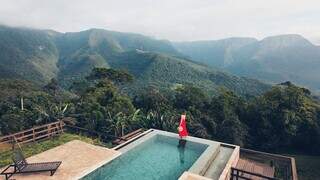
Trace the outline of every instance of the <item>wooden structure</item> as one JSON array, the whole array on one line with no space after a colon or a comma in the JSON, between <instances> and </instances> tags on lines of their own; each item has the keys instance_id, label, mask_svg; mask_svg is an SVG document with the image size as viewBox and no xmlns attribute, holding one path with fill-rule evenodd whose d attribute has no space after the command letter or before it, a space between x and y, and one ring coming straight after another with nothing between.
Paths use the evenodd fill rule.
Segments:
<instances>
[{"instance_id":1,"label":"wooden structure","mask_svg":"<svg viewBox=\"0 0 320 180\"><path fill-rule=\"evenodd\" d=\"M246 178L254 180L259 180L268 179L272 180L274 179L275 169L274 167L267 164L256 162L248 159L240 158L237 163L236 168L233 169L232 172L234 176L239 177Z\"/></svg>"},{"instance_id":2,"label":"wooden structure","mask_svg":"<svg viewBox=\"0 0 320 180\"><path fill-rule=\"evenodd\" d=\"M296 166L294 158L291 157L268 153L240 148L240 157L236 165L231 168L231 178L229 179L236 180L276 180L280 179L287 180L298 180Z\"/></svg>"},{"instance_id":3,"label":"wooden structure","mask_svg":"<svg viewBox=\"0 0 320 180\"><path fill-rule=\"evenodd\" d=\"M249 171L242 170L235 168L231 168L231 178L229 179L234 180L281 180L273 177L271 177L265 176L261 174L256 173Z\"/></svg>"},{"instance_id":4,"label":"wooden structure","mask_svg":"<svg viewBox=\"0 0 320 180\"><path fill-rule=\"evenodd\" d=\"M145 131L141 128L139 129L134 131L123 136L118 138L111 143L118 145L119 145L139 135Z\"/></svg>"},{"instance_id":5,"label":"wooden structure","mask_svg":"<svg viewBox=\"0 0 320 180\"><path fill-rule=\"evenodd\" d=\"M26 130L13 134L1 137L0 138L0 147L10 147L9 145L13 142L21 144L25 144L31 142L35 142L43 139L52 137L60 134L63 133L64 123L63 121L58 121L56 122L55 122L39 126Z\"/></svg>"}]
</instances>

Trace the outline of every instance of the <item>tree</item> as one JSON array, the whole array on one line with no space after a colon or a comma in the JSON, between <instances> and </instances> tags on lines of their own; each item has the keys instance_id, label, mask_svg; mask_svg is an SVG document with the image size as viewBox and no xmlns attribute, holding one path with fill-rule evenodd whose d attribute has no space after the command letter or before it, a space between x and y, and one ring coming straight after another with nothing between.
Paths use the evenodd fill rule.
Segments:
<instances>
[{"instance_id":1,"label":"tree","mask_svg":"<svg viewBox=\"0 0 320 180\"><path fill-rule=\"evenodd\" d=\"M79 96L83 95L91 85L90 82L89 82L86 80L81 80L73 82L69 89L72 92Z\"/></svg>"},{"instance_id":2,"label":"tree","mask_svg":"<svg viewBox=\"0 0 320 180\"><path fill-rule=\"evenodd\" d=\"M219 130L218 135L220 139L226 142L239 145L240 146L244 146L246 142L247 131L247 127L240 121L237 115L232 112L225 112L225 118L222 122L219 127L220 127Z\"/></svg>"},{"instance_id":3,"label":"tree","mask_svg":"<svg viewBox=\"0 0 320 180\"><path fill-rule=\"evenodd\" d=\"M190 122L188 127L190 132L195 136L210 139L214 139L218 137L216 137L217 129L217 124L214 118L215 117L210 116L207 114L203 112L194 113L196 112L194 110L192 114L189 112L187 113L188 117L188 122Z\"/></svg>"},{"instance_id":4,"label":"tree","mask_svg":"<svg viewBox=\"0 0 320 180\"><path fill-rule=\"evenodd\" d=\"M127 131L126 129L130 130L131 123L129 121L131 115L135 112L135 108L132 103L130 98L125 95L120 93L118 89L111 80L119 82L124 82L127 77L115 70L102 68L95 68L91 74L88 78L91 81L95 80L94 86L89 87L80 97L81 101L76 104L74 112L72 116L78 119L78 125L84 127L97 131L104 132L108 132L113 134L117 136L122 134Z\"/></svg>"},{"instance_id":5,"label":"tree","mask_svg":"<svg viewBox=\"0 0 320 180\"><path fill-rule=\"evenodd\" d=\"M51 92L54 94L56 94L58 90L59 92L60 88L60 87L57 80L54 78L52 78L48 84L44 86L44 90Z\"/></svg>"},{"instance_id":6,"label":"tree","mask_svg":"<svg viewBox=\"0 0 320 180\"><path fill-rule=\"evenodd\" d=\"M208 98L206 94L200 89L196 87L190 85L186 85L176 89L175 99L175 103L174 105L178 108L182 109L187 110L193 106L200 108L207 102Z\"/></svg>"},{"instance_id":7,"label":"tree","mask_svg":"<svg viewBox=\"0 0 320 180\"><path fill-rule=\"evenodd\" d=\"M107 79L113 82L118 83L125 83L133 81L133 76L126 71L122 70L109 69L105 68L94 68L91 73L87 78L89 80L96 80Z\"/></svg>"},{"instance_id":8,"label":"tree","mask_svg":"<svg viewBox=\"0 0 320 180\"><path fill-rule=\"evenodd\" d=\"M308 91L303 88L300 88L290 83L287 83L276 86L262 96L251 102L248 108L247 124L250 128L249 134L251 138L250 143L252 147L256 147L267 150L276 149L285 149L290 147L301 148L308 147L303 151L314 149L313 146L319 142L319 130L317 106L316 102L312 99Z\"/></svg>"},{"instance_id":9,"label":"tree","mask_svg":"<svg viewBox=\"0 0 320 180\"><path fill-rule=\"evenodd\" d=\"M144 112L148 112L153 110L158 111L168 109L172 109L172 104L166 95L164 94L154 87L149 87L147 90L143 91L139 94L137 95L133 98L133 102L136 107L144 110Z\"/></svg>"}]
</instances>

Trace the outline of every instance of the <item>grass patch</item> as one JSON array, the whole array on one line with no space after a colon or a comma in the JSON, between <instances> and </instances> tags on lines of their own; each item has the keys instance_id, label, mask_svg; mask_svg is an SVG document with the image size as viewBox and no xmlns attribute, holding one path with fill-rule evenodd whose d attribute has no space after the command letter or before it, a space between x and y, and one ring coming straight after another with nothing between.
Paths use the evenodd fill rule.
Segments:
<instances>
[{"instance_id":1,"label":"grass patch","mask_svg":"<svg viewBox=\"0 0 320 180\"><path fill-rule=\"evenodd\" d=\"M55 147L66 143L73 140L80 140L90 144L99 145L103 146L110 147L110 144L105 144L101 142L97 139L92 139L85 136L67 133L63 133L63 134L57 137L56 137L39 142L33 143L23 146L22 145L22 150L26 158L40 153ZM2 167L12 163L11 156L12 158L12 153L10 149L9 151L5 151L0 153L0 167Z\"/></svg>"}]
</instances>

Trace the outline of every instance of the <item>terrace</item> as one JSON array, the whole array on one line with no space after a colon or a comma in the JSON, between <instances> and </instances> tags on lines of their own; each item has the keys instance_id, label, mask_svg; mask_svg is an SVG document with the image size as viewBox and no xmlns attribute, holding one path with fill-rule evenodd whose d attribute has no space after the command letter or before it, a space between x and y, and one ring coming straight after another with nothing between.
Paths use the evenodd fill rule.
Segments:
<instances>
[{"instance_id":1,"label":"terrace","mask_svg":"<svg viewBox=\"0 0 320 180\"><path fill-rule=\"evenodd\" d=\"M11 178L18 179L39 179L43 180L48 179L99 179L108 175L112 175L111 179L116 179L120 177L130 175L135 178L141 173L147 176L149 171L151 175L160 177L160 173L172 173L178 177L171 179L188 180L207 180L212 179L216 180L239 179L268 179L273 180L277 179L292 180L297 180L296 168L294 158L244 149L238 146L194 137L188 137L185 147L186 150L180 151L178 146L179 142L178 135L173 133L152 129L133 135L131 139L123 139L122 143L112 148L103 147L90 144L77 140L69 142L28 158L28 162L58 161L62 161L62 164L54 175L50 177L50 173L40 173L24 175L15 175ZM19 134L14 134L18 142L24 145L24 142L31 143L37 142L39 139L51 137L55 134L63 133L66 128L62 123L60 128L51 128L56 126L51 124L50 126L42 126L43 130L33 129L31 135L25 131L27 138ZM179 165L182 159L183 163L180 169L171 168ZM133 160L131 156L140 156L139 160ZM7 142L8 137L1 139L3 144ZM157 158L153 153L162 156ZM47 129L47 133L44 133L44 129ZM169 178L173 174L167 174ZM152 171L159 171L158 174ZM130 158L130 163L126 161ZM161 164L162 159L165 164ZM47 136L43 134L52 134ZM37 139L38 135L42 137Z\"/></svg>"},{"instance_id":2,"label":"terrace","mask_svg":"<svg viewBox=\"0 0 320 180\"><path fill-rule=\"evenodd\" d=\"M76 177L81 177L83 173L89 170L100 166L119 156L120 154L119 152L114 150L98 146L95 146L78 140L74 140L62 145L46 151L31 157L26 160L29 162L43 162L58 161L62 161L62 163L58 170L54 175L55 176L50 176L50 172L35 173L15 175L11 178L19 180L43 180L48 179L52 180L71 179L79 179Z\"/></svg>"}]
</instances>

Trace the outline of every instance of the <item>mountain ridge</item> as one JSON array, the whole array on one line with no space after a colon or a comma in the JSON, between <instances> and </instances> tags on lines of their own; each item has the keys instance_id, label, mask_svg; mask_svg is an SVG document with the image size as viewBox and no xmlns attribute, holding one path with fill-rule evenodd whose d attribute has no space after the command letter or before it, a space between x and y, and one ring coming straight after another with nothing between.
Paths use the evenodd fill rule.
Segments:
<instances>
[{"instance_id":1,"label":"mountain ridge","mask_svg":"<svg viewBox=\"0 0 320 180\"><path fill-rule=\"evenodd\" d=\"M300 35L294 34L288 34L286 35L280 35L267 37L261 40L249 43L247 45L234 49L231 51L227 48L219 49L211 46L207 46L202 49L198 47L195 52L190 49L184 47L178 44L173 44L180 47L176 48L182 53L188 54L192 59L208 65L212 67L216 67L240 76L244 76L258 79L270 83L278 83L286 81L291 81L300 85L305 86L314 90L320 90L320 77L316 75L320 70L320 48L309 41ZM199 48L203 57L202 59L196 56L199 52ZM207 52L216 52L215 56L205 53ZM213 43L221 43L221 41L213 41ZM193 42L192 46L197 46L197 44Z\"/></svg>"},{"instance_id":2,"label":"mountain ridge","mask_svg":"<svg viewBox=\"0 0 320 180\"><path fill-rule=\"evenodd\" d=\"M161 89L170 89L180 84L195 84L199 87L207 91L214 93L221 87L225 87L234 91L242 95L259 95L271 86L255 80L238 77L228 73L211 68L195 62L176 50L170 41L160 40L153 39L143 35L117 32L99 29L92 29L79 32L63 33L47 30L36 30L28 29L11 28L6 34L3 34L0 38L5 39L10 35L10 49L0 54L0 71L9 73L2 78L9 78L15 76L41 84L48 83L51 78L56 78L65 87L69 87L73 81L80 81L87 76L94 67L100 67L122 69L126 69L136 77L136 81L129 87L133 92L151 85L155 85ZM11 66L6 66L5 60L14 65L16 71L12 71ZM8 46L4 41L0 41L0 46ZM0 34L5 28L0 28ZM17 35L25 34L21 37ZM11 58L3 58L9 56ZM11 49L14 50L11 54Z\"/></svg>"}]
</instances>

